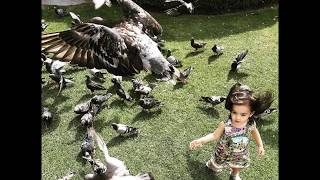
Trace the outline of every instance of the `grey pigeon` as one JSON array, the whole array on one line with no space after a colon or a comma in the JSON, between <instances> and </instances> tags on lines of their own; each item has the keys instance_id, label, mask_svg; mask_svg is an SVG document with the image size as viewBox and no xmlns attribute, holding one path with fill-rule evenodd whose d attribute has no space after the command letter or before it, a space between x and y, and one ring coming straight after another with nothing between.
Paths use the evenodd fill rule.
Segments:
<instances>
[{"instance_id":1,"label":"grey pigeon","mask_svg":"<svg viewBox=\"0 0 320 180\"><path fill-rule=\"evenodd\" d=\"M57 16L60 18L64 17L68 15L68 11L67 13L66 9L60 7L54 6L54 10Z\"/></svg>"},{"instance_id":2,"label":"grey pigeon","mask_svg":"<svg viewBox=\"0 0 320 180\"><path fill-rule=\"evenodd\" d=\"M167 61L171 64L176 67L182 67L182 65L181 61L177 59L171 54L171 50L169 49L168 48L167 55Z\"/></svg>"},{"instance_id":3,"label":"grey pigeon","mask_svg":"<svg viewBox=\"0 0 320 180\"><path fill-rule=\"evenodd\" d=\"M131 136L131 135L136 136L139 134L139 129L137 128L122 124L112 123L111 127L112 125L112 127L118 134L122 136L126 135Z\"/></svg>"},{"instance_id":4,"label":"grey pigeon","mask_svg":"<svg viewBox=\"0 0 320 180\"><path fill-rule=\"evenodd\" d=\"M106 72L102 72L101 70L94 68L90 69L89 68L89 73L98 79L105 79L104 74L108 74Z\"/></svg>"},{"instance_id":5,"label":"grey pigeon","mask_svg":"<svg viewBox=\"0 0 320 180\"><path fill-rule=\"evenodd\" d=\"M120 81L116 80L118 79L112 78L112 82L114 85L116 93L120 98L128 101L132 101L133 99L129 94L128 92L124 90L123 86L121 85Z\"/></svg>"},{"instance_id":6,"label":"grey pigeon","mask_svg":"<svg viewBox=\"0 0 320 180\"><path fill-rule=\"evenodd\" d=\"M98 105L102 106L103 102L104 103L110 99L112 95L112 93L106 93L108 94L100 95L95 95L95 96L91 98L91 102L94 104L98 104Z\"/></svg>"},{"instance_id":7,"label":"grey pigeon","mask_svg":"<svg viewBox=\"0 0 320 180\"><path fill-rule=\"evenodd\" d=\"M213 106L217 105L221 103L226 100L226 97L222 96L201 96L201 99L198 101L203 101L207 103L209 103Z\"/></svg>"},{"instance_id":8,"label":"grey pigeon","mask_svg":"<svg viewBox=\"0 0 320 180\"><path fill-rule=\"evenodd\" d=\"M133 90L136 92L140 93L140 95L149 95L153 89L158 85L154 83L150 83L147 85L142 85L135 89Z\"/></svg>"},{"instance_id":9,"label":"grey pigeon","mask_svg":"<svg viewBox=\"0 0 320 180\"><path fill-rule=\"evenodd\" d=\"M90 77L91 76L86 75L86 81L85 79L86 86L91 92L92 93L96 90L105 90L107 89L100 84L91 80Z\"/></svg>"},{"instance_id":10,"label":"grey pigeon","mask_svg":"<svg viewBox=\"0 0 320 180\"><path fill-rule=\"evenodd\" d=\"M52 122L53 116L52 114L47 107L43 107L42 110L42 112L41 117L42 121L46 122L50 124Z\"/></svg>"},{"instance_id":11,"label":"grey pigeon","mask_svg":"<svg viewBox=\"0 0 320 180\"><path fill-rule=\"evenodd\" d=\"M92 157L93 154L95 150L94 139L92 133L90 133L90 130L87 130L85 137L81 145L80 144L81 151L83 156L88 157Z\"/></svg>"},{"instance_id":12,"label":"grey pigeon","mask_svg":"<svg viewBox=\"0 0 320 180\"><path fill-rule=\"evenodd\" d=\"M248 52L248 50L247 50L245 51L244 51L237 55L237 56L231 65L231 70L232 72L236 72L240 67L242 65L240 65L243 61L244 63L244 58L245 58Z\"/></svg>"},{"instance_id":13,"label":"grey pigeon","mask_svg":"<svg viewBox=\"0 0 320 180\"><path fill-rule=\"evenodd\" d=\"M93 125L94 118L94 114L93 111L88 111L88 112L84 114L81 118L81 124L84 126L88 127L92 127Z\"/></svg>"},{"instance_id":14,"label":"grey pigeon","mask_svg":"<svg viewBox=\"0 0 320 180\"><path fill-rule=\"evenodd\" d=\"M133 88L134 90L139 88L139 87L143 85L143 82L141 80L137 79L132 79L131 82L132 80Z\"/></svg>"},{"instance_id":15,"label":"grey pigeon","mask_svg":"<svg viewBox=\"0 0 320 180\"><path fill-rule=\"evenodd\" d=\"M159 107L163 106L163 102L162 104L161 102L157 100L152 97L142 97L144 98L140 98L138 103L143 109L144 110L148 111L149 110L153 108Z\"/></svg>"},{"instance_id":16,"label":"grey pigeon","mask_svg":"<svg viewBox=\"0 0 320 180\"><path fill-rule=\"evenodd\" d=\"M41 19L41 26L42 32L46 29L48 25L46 21L43 19Z\"/></svg>"},{"instance_id":17,"label":"grey pigeon","mask_svg":"<svg viewBox=\"0 0 320 180\"><path fill-rule=\"evenodd\" d=\"M74 108L74 112L77 114L83 114L87 113L90 109L91 105L91 99L83 103L77 104Z\"/></svg>"},{"instance_id":18,"label":"grey pigeon","mask_svg":"<svg viewBox=\"0 0 320 180\"><path fill-rule=\"evenodd\" d=\"M207 43L203 42L195 42L194 38L192 37L190 41L191 42L191 46L195 49L198 50L196 49L204 48L205 47Z\"/></svg>"},{"instance_id":19,"label":"grey pigeon","mask_svg":"<svg viewBox=\"0 0 320 180\"><path fill-rule=\"evenodd\" d=\"M213 53L217 55L219 55L223 54L224 47L223 46L219 46L215 44L212 48Z\"/></svg>"}]
</instances>

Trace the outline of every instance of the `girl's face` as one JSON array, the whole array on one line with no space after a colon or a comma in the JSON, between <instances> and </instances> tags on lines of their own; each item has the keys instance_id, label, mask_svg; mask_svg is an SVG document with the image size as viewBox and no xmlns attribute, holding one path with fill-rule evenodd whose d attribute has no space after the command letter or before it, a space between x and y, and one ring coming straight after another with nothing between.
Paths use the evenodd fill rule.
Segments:
<instances>
[{"instance_id":1,"label":"girl's face","mask_svg":"<svg viewBox=\"0 0 320 180\"><path fill-rule=\"evenodd\" d=\"M240 128L245 127L249 119L253 114L253 112L251 112L251 110L250 106L245 104L241 105L236 105L234 104L232 108L231 114L232 124L235 127Z\"/></svg>"}]
</instances>

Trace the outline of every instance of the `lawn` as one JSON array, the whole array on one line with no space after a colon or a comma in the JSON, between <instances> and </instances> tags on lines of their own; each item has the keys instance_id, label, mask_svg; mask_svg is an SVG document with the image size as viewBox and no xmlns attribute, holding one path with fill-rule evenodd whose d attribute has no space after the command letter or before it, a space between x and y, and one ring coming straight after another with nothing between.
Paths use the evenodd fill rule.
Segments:
<instances>
[{"instance_id":1,"label":"lawn","mask_svg":"<svg viewBox=\"0 0 320 180\"><path fill-rule=\"evenodd\" d=\"M96 116L95 128L97 132L101 134L108 146L110 155L123 160L133 174L137 174L142 171L151 171L158 180L191 180L228 179L229 169L216 176L205 167L205 163L211 156L216 143L210 143L194 151L189 151L187 147L192 140L212 132L220 121L225 120L229 113L222 104L213 108L198 101L201 96L226 95L233 84L239 82L249 85L256 92L272 91L275 98L272 107L278 107L278 22L276 18L278 11L277 6L268 8L214 16L196 15L184 15L176 17L172 17L159 13L151 13L164 29L162 37L166 42L165 47L171 49L174 56L182 61L183 65L182 69L190 66L194 67L187 84L183 86L164 82L159 83L151 94L166 105L161 110L150 113L143 112L136 102L122 102L117 95L112 96L108 102L110 109L105 108ZM83 179L84 175L92 171L89 163L82 159L80 153L80 145L84 137L86 129L80 124L80 120L73 111L73 106L89 99L93 96L84 84L85 76L89 72L84 69L74 69L67 67L66 77L73 77L75 85L64 90L60 96L56 97L58 90L57 85L49 83L43 86L42 93L42 104L50 109L54 114L53 123L46 129L42 128L42 179L47 180L57 179L74 170L77 174L74 179ZM278 179L278 111L264 118L258 126L265 146L266 154L263 158L258 157L254 140L250 143L251 166L241 172L240 176L245 180L262 179ZM86 4L75 6L71 6L67 9L81 15L83 22L94 16L99 16L112 20L118 19L121 14L116 7L109 8L105 7L95 10L92 5ZM57 18L52 7L42 6L43 18L50 24L44 33L69 29L71 21L71 17ZM131 125L141 129L141 134L136 138L119 138L110 125L114 122ZM228 75L232 60L237 54L245 49L249 50L246 60L242 65L237 76ZM193 49L190 45L190 40L192 36L197 40L207 42L207 46L202 53L193 53ZM215 44L223 45L225 49L224 54L217 58L213 58L211 48ZM141 72L137 77L146 82L154 82L155 78L148 72ZM103 85L114 95L109 73ZM124 78L124 87L132 94L132 84L129 78ZM41 72L46 81L50 80L44 66ZM95 157L103 159L101 151L97 148Z\"/></svg>"}]
</instances>

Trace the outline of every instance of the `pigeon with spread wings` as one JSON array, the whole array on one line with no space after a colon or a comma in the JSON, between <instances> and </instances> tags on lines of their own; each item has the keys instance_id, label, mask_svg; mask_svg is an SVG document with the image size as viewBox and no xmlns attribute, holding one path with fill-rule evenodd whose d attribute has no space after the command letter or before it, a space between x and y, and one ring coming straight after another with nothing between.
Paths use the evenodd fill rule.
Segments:
<instances>
[{"instance_id":1,"label":"pigeon with spread wings","mask_svg":"<svg viewBox=\"0 0 320 180\"><path fill-rule=\"evenodd\" d=\"M100 24L90 23L80 23L76 25L71 29L60 32L55 32L42 35L42 51L48 53L54 53L53 58L63 61L67 61L73 64L77 64L82 67L102 69L106 69L109 73L120 76L132 76L139 73L142 70L151 70L153 73L162 75L171 79L174 75L181 81L186 82L182 73L167 61L158 48L157 44L147 34L160 35L162 32L162 27L151 15L131 0L117 0L117 2L123 10L125 16L125 20L110 28Z\"/></svg>"}]
</instances>

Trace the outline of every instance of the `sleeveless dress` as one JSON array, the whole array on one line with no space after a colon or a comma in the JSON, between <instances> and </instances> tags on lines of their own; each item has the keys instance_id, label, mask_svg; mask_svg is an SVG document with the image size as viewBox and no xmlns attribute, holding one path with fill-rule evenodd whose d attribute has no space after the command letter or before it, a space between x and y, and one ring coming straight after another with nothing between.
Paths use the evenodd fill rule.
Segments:
<instances>
[{"instance_id":1,"label":"sleeveless dress","mask_svg":"<svg viewBox=\"0 0 320 180\"><path fill-rule=\"evenodd\" d=\"M225 121L225 126L224 131L219 140L217 144L217 148L212 157L210 161L214 167L218 169L226 167L237 168L245 168L249 166L249 148L248 150L250 140L251 132L255 127L256 125L254 121L250 120L244 128L240 128L232 127L230 118Z\"/></svg>"}]
</instances>

